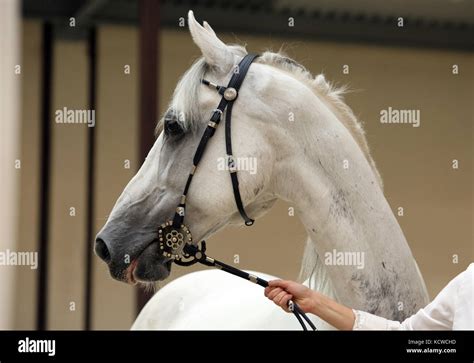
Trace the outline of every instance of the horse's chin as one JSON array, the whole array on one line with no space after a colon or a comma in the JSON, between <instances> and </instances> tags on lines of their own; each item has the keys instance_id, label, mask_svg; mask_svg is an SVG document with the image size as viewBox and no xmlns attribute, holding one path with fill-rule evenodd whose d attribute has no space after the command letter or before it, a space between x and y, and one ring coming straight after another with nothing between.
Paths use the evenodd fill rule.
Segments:
<instances>
[{"instance_id":1,"label":"horse's chin","mask_svg":"<svg viewBox=\"0 0 474 363\"><path fill-rule=\"evenodd\" d=\"M164 258L159 252L158 243L152 243L132 262L127 272L129 283L135 284L136 283L144 283L165 280L170 274L171 270L172 260Z\"/></svg>"}]
</instances>

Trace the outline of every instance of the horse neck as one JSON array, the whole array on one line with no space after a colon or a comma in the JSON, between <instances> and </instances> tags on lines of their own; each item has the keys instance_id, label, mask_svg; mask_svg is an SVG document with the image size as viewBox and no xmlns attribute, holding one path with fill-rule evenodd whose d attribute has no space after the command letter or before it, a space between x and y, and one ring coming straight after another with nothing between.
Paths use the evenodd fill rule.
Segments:
<instances>
[{"instance_id":1,"label":"horse neck","mask_svg":"<svg viewBox=\"0 0 474 363\"><path fill-rule=\"evenodd\" d=\"M281 160L275 174L275 190L278 195L294 204L311 240L314 244L314 251L323 263L335 294L340 302L390 318L400 319L413 313L427 303L428 299L425 286L401 229L384 196L374 171L369 162L352 136L331 110L315 95L311 101L307 99L297 117L299 124L292 127L293 137L286 139L296 151ZM355 256L363 265L353 265Z\"/></svg>"}]
</instances>

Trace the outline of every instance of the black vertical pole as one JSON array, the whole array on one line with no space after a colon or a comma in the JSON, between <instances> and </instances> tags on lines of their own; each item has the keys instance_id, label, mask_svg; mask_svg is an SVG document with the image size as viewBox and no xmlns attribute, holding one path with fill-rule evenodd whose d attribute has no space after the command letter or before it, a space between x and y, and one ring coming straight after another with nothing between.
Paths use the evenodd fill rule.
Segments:
<instances>
[{"instance_id":1,"label":"black vertical pole","mask_svg":"<svg viewBox=\"0 0 474 363\"><path fill-rule=\"evenodd\" d=\"M84 330L91 330L92 306L92 290L93 286L92 273L92 264L95 228L95 215L94 211L95 189L94 181L95 179L95 138L97 123L96 96L96 78L97 66L96 62L97 56L96 27L92 27L89 31L88 38L88 44L89 66L88 72L89 100L89 109L95 111L95 120L96 122L94 127L88 127L88 138L87 161L88 168L87 181L87 200L86 213L87 217L86 228L85 254L86 258L85 285L85 295Z\"/></svg>"},{"instance_id":2,"label":"black vertical pole","mask_svg":"<svg viewBox=\"0 0 474 363\"><path fill-rule=\"evenodd\" d=\"M154 142L154 129L157 117L157 101L158 91L157 84L159 37L158 38L159 22L160 18L159 13L159 0L140 0L139 5L139 57L140 73L139 98L140 116L139 120L140 124L139 130L139 152L140 162L144 161L147 154ZM137 314L153 294L150 292L146 292L141 289L137 289Z\"/></svg>"},{"instance_id":3,"label":"black vertical pole","mask_svg":"<svg viewBox=\"0 0 474 363\"><path fill-rule=\"evenodd\" d=\"M39 218L39 237L38 241L39 265L37 288L37 318L36 327L39 331L47 329L48 279L48 241L49 237L50 191L50 170L51 148L51 121L52 85L53 49L53 25L47 22L43 25L42 40L42 68L41 123L40 139L41 149L39 154L40 160L40 173Z\"/></svg>"}]
</instances>

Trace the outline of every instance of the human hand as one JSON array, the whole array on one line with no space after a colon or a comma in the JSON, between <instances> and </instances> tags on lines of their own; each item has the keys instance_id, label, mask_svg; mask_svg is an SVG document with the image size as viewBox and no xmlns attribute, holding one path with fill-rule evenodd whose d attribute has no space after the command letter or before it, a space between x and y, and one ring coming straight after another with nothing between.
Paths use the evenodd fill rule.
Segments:
<instances>
[{"instance_id":1,"label":"human hand","mask_svg":"<svg viewBox=\"0 0 474 363\"><path fill-rule=\"evenodd\" d=\"M315 298L314 291L301 284L292 281L284 280L272 280L266 288L264 293L266 297L282 308L287 312L289 312L288 305L289 300L292 300L306 313L312 312L316 303Z\"/></svg>"}]
</instances>

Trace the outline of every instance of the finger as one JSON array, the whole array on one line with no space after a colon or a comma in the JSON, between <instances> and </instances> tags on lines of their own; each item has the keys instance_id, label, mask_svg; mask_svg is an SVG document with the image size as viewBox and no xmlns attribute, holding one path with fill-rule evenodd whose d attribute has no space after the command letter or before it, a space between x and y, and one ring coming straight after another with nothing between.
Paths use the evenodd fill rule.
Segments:
<instances>
[{"instance_id":1,"label":"finger","mask_svg":"<svg viewBox=\"0 0 474 363\"><path fill-rule=\"evenodd\" d=\"M281 306L284 307L285 310L289 312L288 306L288 302L294 297L290 294L287 294L285 297L284 296L280 302Z\"/></svg>"},{"instance_id":2,"label":"finger","mask_svg":"<svg viewBox=\"0 0 474 363\"><path fill-rule=\"evenodd\" d=\"M269 299L273 300L275 296L279 294L283 290L279 288L274 288L273 290L269 292L268 297Z\"/></svg>"},{"instance_id":3,"label":"finger","mask_svg":"<svg viewBox=\"0 0 474 363\"><path fill-rule=\"evenodd\" d=\"M276 289L278 288L273 286L272 286L268 286L264 289L267 294Z\"/></svg>"},{"instance_id":4,"label":"finger","mask_svg":"<svg viewBox=\"0 0 474 363\"><path fill-rule=\"evenodd\" d=\"M273 300L276 304L282 306L280 307L285 307L285 305L282 305L281 302L287 295L290 295L285 291L283 291L277 295Z\"/></svg>"},{"instance_id":5,"label":"finger","mask_svg":"<svg viewBox=\"0 0 474 363\"><path fill-rule=\"evenodd\" d=\"M275 287L266 287L264 290L264 295L267 297L269 297L269 294L277 288Z\"/></svg>"},{"instance_id":6,"label":"finger","mask_svg":"<svg viewBox=\"0 0 474 363\"><path fill-rule=\"evenodd\" d=\"M289 286L291 282L292 281L284 280L273 280L269 282L269 286L275 287L279 287L285 289L287 289Z\"/></svg>"},{"instance_id":7,"label":"finger","mask_svg":"<svg viewBox=\"0 0 474 363\"><path fill-rule=\"evenodd\" d=\"M279 288L276 288L268 294L268 298L272 300L281 292L283 291L283 290Z\"/></svg>"},{"instance_id":8,"label":"finger","mask_svg":"<svg viewBox=\"0 0 474 363\"><path fill-rule=\"evenodd\" d=\"M276 290L276 289L280 289L281 290L280 288L276 287L266 287L264 291L264 295L269 298L270 298L270 294Z\"/></svg>"}]
</instances>

